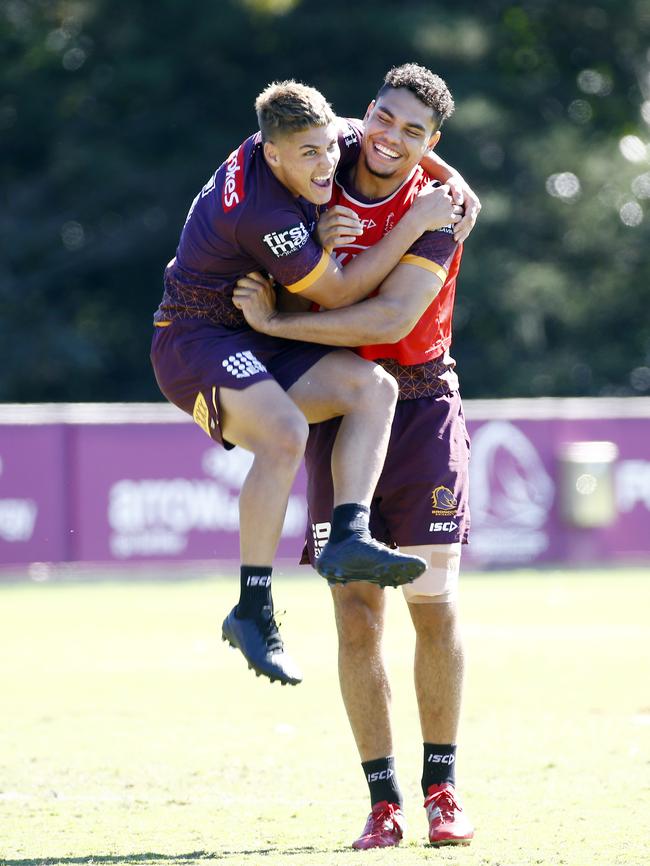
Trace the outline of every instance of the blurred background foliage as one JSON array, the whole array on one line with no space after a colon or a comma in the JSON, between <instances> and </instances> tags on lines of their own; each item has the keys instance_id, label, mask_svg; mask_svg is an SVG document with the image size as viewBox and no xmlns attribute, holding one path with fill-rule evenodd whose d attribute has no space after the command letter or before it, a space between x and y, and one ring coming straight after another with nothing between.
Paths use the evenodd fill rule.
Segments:
<instances>
[{"instance_id":1,"label":"blurred background foliage","mask_svg":"<svg viewBox=\"0 0 650 866\"><path fill-rule=\"evenodd\" d=\"M485 204L479 223L466 248L457 301L454 349L466 397L650 394L650 0L602 0L560 3L540 0L439 3L428 0L331 0L326 5L308 0L156 0L4 0L0 7L0 344L2 351L0 401L160 399L148 362L151 316L160 299L162 267L173 254L190 201L218 164L254 127L253 98L269 81L293 76L321 88L341 115L361 116L389 67L412 59L427 65L447 79L458 110L444 128L438 151L468 177Z\"/></svg>"}]
</instances>

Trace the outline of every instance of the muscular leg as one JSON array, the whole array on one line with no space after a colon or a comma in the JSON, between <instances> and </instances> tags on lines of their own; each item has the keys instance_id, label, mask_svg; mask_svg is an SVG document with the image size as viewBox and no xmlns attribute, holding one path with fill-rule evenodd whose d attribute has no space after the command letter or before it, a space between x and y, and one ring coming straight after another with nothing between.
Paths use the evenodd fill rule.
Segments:
<instances>
[{"instance_id":1,"label":"muscular leg","mask_svg":"<svg viewBox=\"0 0 650 866\"><path fill-rule=\"evenodd\" d=\"M460 711L464 663L463 649L458 626L456 602L437 604L409 604L409 609L416 633L414 676L423 740L430 743L456 743Z\"/></svg>"},{"instance_id":2,"label":"muscular leg","mask_svg":"<svg viewBox=\"0 0 650 866\"><path fill-rule=\"evenodd\" d=\"M356 849L397 844L403 833L402 796L397 778L393 750L390 716L391 690L382 654L385 602L384 592L370 584L352 584L347 586L332 588L339 642L339 676L341 692L368 786L372 810L362 834L353 844Z\"/></svg>"},{"instance_id":3,"label":"muscular leg","mask_svg":"<svg viewBox=\"0 0 650 866\"><path fill-rule=\"evenodd\" d=\"M292 659L285 653L273 614L271 587L272 564L280 537L289 494L303 455L308 433L308 425L303 415L275 381L264 380L241 391L225 388L220 391L222 432L225 439L254 453L254 461L242 487L239 504L240 515L241 585L239 602L225 619L222 628L222 638L241 651L256 674L294 684L301 681L302 675Z\"/></svg>"},{"instance_id":4,"label":"muscular leg","mask_svg":"<svg viewBox=\"0 0 650 866\"><path fill-rule=\"evenodd\" d=\"M325 364L324 358L296 383L288 396L276 382L267 380L256 383L241 391L224 387L220 389L222 434L224 439L253 452L254 461L242 488L240 499L241 590L239 603L224 621L222 632L224 639L239 648L257 672L288 682L299 682L302 676L284 653L272 614L271 567L278 545L290 491L304 453L308 434L308 421L318 421L349 413L355 417L360 405L368 417L372 435L379 438L376 453L366 437L362 444L370 453L367 457L351 446L338 472L344 491L338 496L350 497L353 514L349 522L353 523L360 506L356 497L358 485L364 485L361 495L369 501L384 460L396 396L396 386L392 377L350 353L340 352L338 362ZM412 557L395 558L393 553L375 544L368 534L368 538L351 536L346 560L340 556L334 566L347 577L352 566L358 567L362 556L362 578L394 583L410 579L413 568L420 570L420 561ZM345 485L345 469L350 472L354 483ZM376 568L368 578L367 562ZM303 404L297 407L294 397ZM380 419L381 426L372 425Z\"/></svg>"},{"instance_id":5,"label":"muscular leg","mask_svg":"<svg viewBox=\"0 0 650 866\"><path fill-rule=\"evenodd\" d=\"M351 584L332 589L339 642L339 677L343 699L361 759L365 761L392 754L392 739L390 723L390 688L381 651L383 630L384 596L381 590L367 584ZM414 674L423 740L434 743L456 743L460 710L464 662L463 650L458 626L456 602L440 603L409 603L409 609L416 633Z\"/></svg>"},{"instance_id":6,"label":"muscular leg","mask_svg":"<svg viewBox=\"0 0 650 866\"><path fill-rule=\"evenodd\" d=\"M272 563L281 534L289 495L304 453L308 432L308 425L303 415L276 382L267 380L255 384L241 391L225 388L220 391L222 414L222 431L225 439L254 453L253 464L243 484L240 496L240 545L242 562L261 565Z\"/></svg>"},{"instance_id":7,"label":"muscular leg","mask_svg":"<svg viewBox=\"0 0 650 866\"><path fill-rule=\"evenodd\" d=\"M415 686L424 743L456 743L460 711L464 666L464 655L458 619L456 596L460 552L459 545L429 545L425 547L402 548L404 552L416 553L424 558L429 566L427 572L406 590L409 610L416 632L414 671ZM417 595L418 587L423 587L423 595Z\"/></svg>"},{"instance_id":8,"label":"muscular leg","mask_svg":"<svg viewBox=\"0 0 650 866\"><path fill-rule=\"evenodd\" d=\"M325 356L301 377L285 394L274 381L263 381L243 390L221 388L222 432L225 439L252 452L256 456L240 494L240 539L242 562L270 563L274 557L282 527L289 494L303 455L309 424L344 415L331 459L335 493L335 504L354 502L369 505L385 458L396 401L396 383L381 367L371 364L348 351L338 351Z\"/></svg>"},{"instance_id":9,"label":"muscular leg","mask_svg":"<svg viewBox=\"0 0 650 866\"><path fill-rule=\"evenodd\" d=\"M383 591L375 586L365 583L356 583L332 589L339 645L338 664L341 693L360 757L363 762L391 755L393 751L390 718L391 691L381 649L384 625L385 596Z\"/></svg>"},{"instance_id":10,"label":"muscular leg","mask_svg":"<svg viewBox=\"0 0 650 866\"><path fill-rule=\"evenodd\" d=\"M334 497L330 539L321 552L316 567L318 572L332 582L367 581L383 586L396 586L411 581L425 569L425 562L419 558L406 555L379 544L371 538L368 526L371 499L380 476L387 450L397 394L396 381L377 365L371 364L344 350L324 357L296 382L288 391L311 424L343 415L332 452L331 465Z\"/></svg>"},{"instance_id":11,"label":"muscular leg","mask_svg":"<svg viewBox=\"0 0 650 866\"><path fill-rule=\"evenodd\" d=\"M429 826L429 841L431 845L470 844L474 831L455 793L456 780L455 769L456 747L463 677L464 659L455 598L460 545L456 543L413 548L429 562L430 566L420 579L420 588L415 583L406 590L410 614L416 630L416 644L414 674L423 741L423 770L421 783ZM426 595L427 581L429 590L440 594Z\"/></svg>"},{"instance_id":12,"label":"muscular leg","mask_svg":"<svg viewBox=\"0 0 650 866\"><path fill-rule=\"evenodd\" d=\"M368 505L384 462L396 399L395 381L378 366L370 364L349 351L338 351L325 356L299 379L285 394L277 383L267 380L241 390L221 388L222 432L225 439L252 452L255 458L240 494L240 544L242 562L259 564L272 563L279 541L289 494L303 455L308 433L308 425L344 414L332 459L336 503L356 502Z\"/></svg>"},{"instance_id":13,"label":"muscular leg","mask_svg":"<svg viewBox=\"0 0 650 866\"><path fill-rule=\"evenodd\" d=\"M397 396L397 384L381 367L371 364L348 351L335 351L324 357L300 378L289 390L289 395L312 424L342 415L343 417L332 454L332 474L334 486L334 505L351 502L369 505L382 469L387 449Z\"/></svg>"}]
</instances>

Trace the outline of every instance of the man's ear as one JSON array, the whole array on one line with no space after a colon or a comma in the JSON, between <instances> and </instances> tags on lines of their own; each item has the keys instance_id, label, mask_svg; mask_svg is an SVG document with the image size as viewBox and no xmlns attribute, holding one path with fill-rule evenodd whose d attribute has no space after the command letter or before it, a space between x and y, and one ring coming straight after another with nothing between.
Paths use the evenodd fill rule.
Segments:
<instances>
[{"instance_id":1,"label":"man's ear","mask_svg":"<svg viewBox=\"0 0 650 866\"><path fill-rule=\"evenodd\" d=\"M266 161L272 166L277 168L280 163L280 159L278 150L275 144L269 140L263 143L263 150Z\"/></svg>"},{"instance_id":2,"label":"man's ear","mask_svg":"<svg viewBox=\"0 0 650 866\"><path fill-rule=\"evenodd\" d=\"M368 106L365 114L363 119L365 123L366 119L367 120L375 105L375 100L372 100Z\"/></svg>"},{"instance_id":3,"label":"man's ear","mask_svg":"<svg viewBox=\"0 0 650 866\"><path fill-rule=\"evenodd\" d=\"M437 130L431 137L428 144L428 150L433 150L439 142L441 135L441 130Z\"/></svg>"}]
</instances>

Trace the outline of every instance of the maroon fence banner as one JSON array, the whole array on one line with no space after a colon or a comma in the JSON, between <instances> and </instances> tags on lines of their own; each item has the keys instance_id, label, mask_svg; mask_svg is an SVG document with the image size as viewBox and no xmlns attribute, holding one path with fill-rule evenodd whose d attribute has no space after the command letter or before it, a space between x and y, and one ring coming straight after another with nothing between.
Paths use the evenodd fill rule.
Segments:
<instances>
[{"instance_id":1,"label":"maroon fence banner","mask_svg":"<svg viewBox=\"0 0 650 866\"><path fill-rule=\"evenodd\" d=\"M143 562L238 559L238 495L252 456L238 448L227 452L212 443L191 420L171 406L156 404L0 405L0 564L47 562ZM472 517L470 543L464 554L465 566L477 568L563 563L650 563L650 398L467 401L466 412L472 447L470 500ZM278 558L298 561L306 525L305 478L301 471L291 495Z\"/></svg>"},{"instance_id":2,"label":"maroon fence banner","mask_svg":"<svg viewBox=\"0 0 650 866\"><path fill-rule=\"evenodd\" d=\"M650 563L650 401L642 398L593 400L529 400L475 401L467 405L468 427L472 441L470 477L471 535L464 564L477 567L550 563Z\"/></svg>"},{"instance_id":3,"label":"maroon fence banner","mask_svg":"<svg viewBox=\"0 0 650 866\"><path fill-rule=\"evenodd\" d=\"M0 563L30 562L36 560L65 561L72 559L69 504L70 483L66 429L63 425L47 424L40 425L0 425Z\"/></svg>"}]
</instances>

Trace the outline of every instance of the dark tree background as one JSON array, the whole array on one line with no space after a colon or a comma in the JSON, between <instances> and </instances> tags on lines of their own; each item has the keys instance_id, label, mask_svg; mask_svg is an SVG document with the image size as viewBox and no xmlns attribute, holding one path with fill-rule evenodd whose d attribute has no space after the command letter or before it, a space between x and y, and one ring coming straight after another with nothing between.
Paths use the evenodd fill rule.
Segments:
<instances>
[{"instance_id":1,"label":"dark tree background","mask_svg":"<svg viewBox=\"0 0 650 866\"><path fill-rule=\"evenodd\" d=\"M174 250L188 206L196 192L232 148L254 129L253 98L270 80L294 77L322 88L340 114L361 116L389 67L412 59L429 66L448 81L458 109L444 128L439 151L474 184L484 203L480 222L467 245L459 286L454 347L466 397L650 393L650 150L650 0L596 0L592 3L540 0L439 3L428 0L331 0L326 5L306 0L156 0L4 0L0 8L0 332L0 401L160 399L148 363L152 313L160 298L162 269Z\"/></svg>"}]
</instances>

